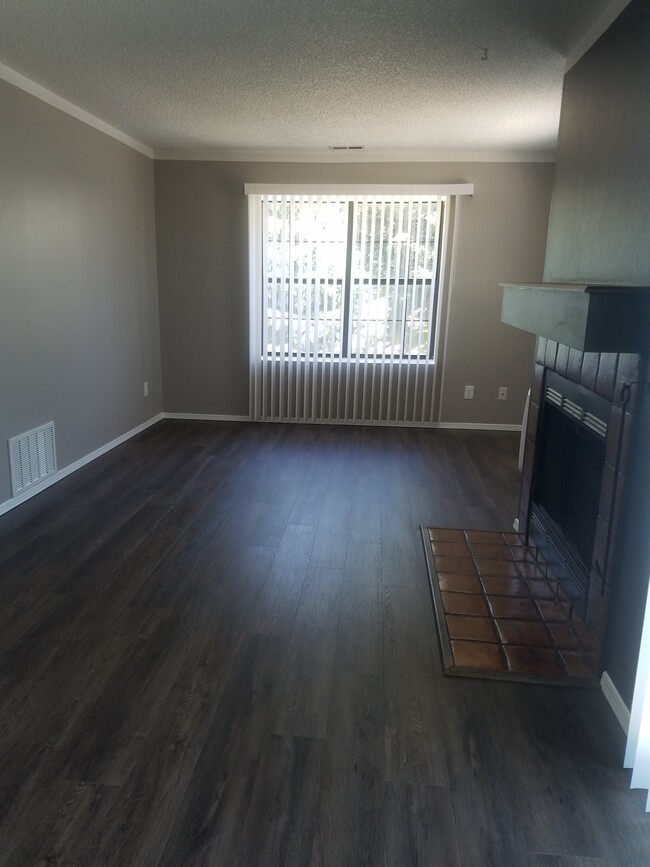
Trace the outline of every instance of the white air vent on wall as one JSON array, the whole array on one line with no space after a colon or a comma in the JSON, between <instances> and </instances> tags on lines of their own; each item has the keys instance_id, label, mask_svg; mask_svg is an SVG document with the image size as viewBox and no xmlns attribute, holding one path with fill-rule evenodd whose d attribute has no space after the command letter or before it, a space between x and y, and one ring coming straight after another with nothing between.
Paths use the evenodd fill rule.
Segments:
<instances>
[{"instance_id":1,"label":"white air vent on wall","mask_svg":"<svg viewBox=\"0 0 650 867\"><path fill-rule=\"evenodd\" d=\"M56 463L54 421L13 438L8 441L10 461L12 488L12 493L14 497L37 484L46 478L56 473Z\"/></svg>"}]
</instances>

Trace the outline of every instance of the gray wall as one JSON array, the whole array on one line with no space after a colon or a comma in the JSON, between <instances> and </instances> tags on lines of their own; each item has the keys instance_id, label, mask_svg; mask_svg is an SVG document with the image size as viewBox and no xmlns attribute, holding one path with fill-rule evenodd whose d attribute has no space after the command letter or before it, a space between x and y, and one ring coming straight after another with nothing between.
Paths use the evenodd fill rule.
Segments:
<instances>
[{"instance_id":1,"label":"gray wall","mask_svg":"<svg viewBox=\"0 0 650 867\"><path fill-rule=\"evenodd\" d=\"M650 4L645 0L633 0L598 42L569 72L565 78L545 272L545 280L642 285L650 283L650 116Z\"/></svg>"},{"instance_id":2,"label":"gray wall","mask_svg":"<svg viewBox=\"0 0 650 867\"><path fill-rule=\"evenodd\" d=\"M154 228L153 161L16 88L0 80L0 428L0 504L11 497L6 439L53 419L56 427L58 465L61 469L158 413L162 407ZM150 397L143 398L143 381L149 381Z\"/></svg>"},{"instance_id":3,"label":"gray wall","mask_svg":"<svg viewBox=\"0 0 650 867\"><path fill-rule=\"evenodd\" d=\"M650 285L650 71L650 4L645 0L633 0L613 24L565 78L545 275L547 281L594 281L604 283ZM650 409L647 405L636 440L644 455L637 454L637 468L630 473L627 507L622 517L623 526L613 571L612 595L605 667L628 707L632 696L650 568L648 537L650 511L648 443L650 439Z\"/></svg>"},{"instance_id":4,"label":"gray wall","mask_svg":"<svg viewBox=\"0 0 650 867\"><path fill-rule=\"evenodd\" d=\"M463 201L458 242L455 284L450 300L449 325L442 399L442 418L445 422L519 424L530 376L534 338L500 323L501 293L499 282L541 280L553 173L551 164L458 163L452 164L334 164L155 161L156 218L165 412L248 415L248 314L247 207L243 183L337 183L475 183L475 197ZM475 385L475 401L463 401L463 385ZM509 401L497 402L497 388L502 385L509 386Z\"/></svg>"}]
</instances>

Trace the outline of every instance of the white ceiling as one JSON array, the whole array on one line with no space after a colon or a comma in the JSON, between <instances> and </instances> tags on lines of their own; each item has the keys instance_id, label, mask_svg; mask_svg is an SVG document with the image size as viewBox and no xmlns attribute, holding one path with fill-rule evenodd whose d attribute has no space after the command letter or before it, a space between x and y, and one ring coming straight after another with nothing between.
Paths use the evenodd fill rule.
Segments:
<instances>
[{"instance_id":1,"label":"white ceiling","mask_svg":"<svg viewBox=\"0 0 650 867\"><path fill-rule=\"evenodd\" d=\"M625 0L445 0L55 0L0 0L0 62L158 152L322 151L333 145L361 145L371 151L539 151L552 149L556 143L562 83L567 57L573 56L606 19L625 6Z\"/></svg>"}]
</instances>

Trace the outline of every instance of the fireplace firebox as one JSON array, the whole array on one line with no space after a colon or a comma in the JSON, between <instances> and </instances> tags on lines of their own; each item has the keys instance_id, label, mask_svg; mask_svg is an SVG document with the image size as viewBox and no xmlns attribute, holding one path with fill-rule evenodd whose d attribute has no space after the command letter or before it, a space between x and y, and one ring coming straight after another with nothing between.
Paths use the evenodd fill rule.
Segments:
<instances>
[{"instance_id":1,"label":"fireplace firebox","mask_svg":"<svg viewBox=\"0 0 650 867\"><path fill-rule=\"evenodd\" d=\"M547 372L538 438L537 459L533 481L529 537L538 546L581 617L586 618L590 575L593 559L600 493L605 462L607 429L612 403L553 372Z\"/></svg>"}]
</instances>

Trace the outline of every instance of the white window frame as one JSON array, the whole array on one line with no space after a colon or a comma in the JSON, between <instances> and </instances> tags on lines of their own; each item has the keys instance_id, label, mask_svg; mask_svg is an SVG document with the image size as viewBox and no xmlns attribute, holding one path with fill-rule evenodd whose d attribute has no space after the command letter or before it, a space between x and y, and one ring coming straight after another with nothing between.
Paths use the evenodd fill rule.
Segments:
<instances>
[{"instance_id":1,"label":"white window frame","mask_svg":"<svg viewBox=\"0 0 650 867\"><path fill-rule=\"evenodd\" d=\"M447 303L444 275L447 269L446 256L451 255L453 268L453 254L450 246L455 240L459 210L459 197L473 196L475 187L472 183L462 184L275 184L247 183L243 189L248 199L249 237L249 358L251 378L251 417L255 417L254 409L258 400L258 378L254 373L265 358L261 342L263 330L263 300L265 293L263 282L263 245L262 241L263 223L261 196L325 196L353 198L363 196L379 196L403 201L410 198L443 197L456 200L454 208L445 208L444 226L441 228L444 246L440 264L440 282L436 308L433 316L434 334L429 337L434 350L431 357L416 359L420 363L433 366L435 380L439 379L437 358L441 335L447 324L442 322L444 310ZM450 212L455 212L454 231L450 234ZM362 364L373 360L364 358L358 359ZM327 359L331 362L338 359Z\"/></svg>"}]
</instances>

